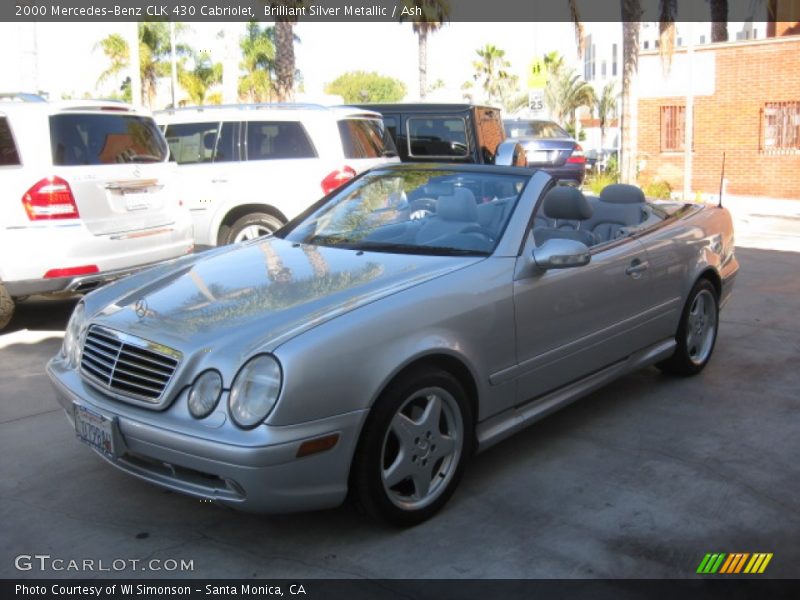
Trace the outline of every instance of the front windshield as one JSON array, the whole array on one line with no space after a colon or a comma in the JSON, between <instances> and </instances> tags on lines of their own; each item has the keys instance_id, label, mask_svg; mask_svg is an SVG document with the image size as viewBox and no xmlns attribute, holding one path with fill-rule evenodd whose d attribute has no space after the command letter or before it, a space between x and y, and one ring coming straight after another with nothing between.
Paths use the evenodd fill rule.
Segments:
<instances>
[{"instance_id":1,"label":"front windshield","mask_svg":"<svg viewBox=\"0 0 800 600\"><path fill-rule=\"evenodd\" d=\"M493 251L502 234L529 177L525 175L515 175L441 169L397 170L375 170L345 187L331 199L298 223L279 234L292 242L354 249L402 253L453 255L488 255Z\"/></svg>"}]
</instances>

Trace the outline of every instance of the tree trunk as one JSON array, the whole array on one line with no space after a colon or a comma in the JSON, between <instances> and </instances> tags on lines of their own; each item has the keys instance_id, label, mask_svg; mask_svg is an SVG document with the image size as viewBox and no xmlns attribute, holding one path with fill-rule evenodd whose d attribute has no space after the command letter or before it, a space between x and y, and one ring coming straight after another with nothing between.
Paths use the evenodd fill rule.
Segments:
<instances>
[{"instance_id":1,"label":"tree trunk","mask_svg":"<svg viewBox=\"0 0 800 600\"><path fill-rule=\"evenodd\" d=\"M622 108L621 123L620 174L622 183L635 183L637 176L637 126L638 98L636 92L636 80L638 68L640 18L642 13L639 0L622 0L623 42Z\"/></svg>"},{"instance_id":2,"label":"tree trunk","mask_svg":"<svg viewBox=\"0 0 800 600\"><path fill-rule=\"evenodd\" d=\"M428 33L426 28L422 27L417 31L418 39L418 58L419 80L419 94L420 100L425 100L427 93L427 39Z\"/></svg>"},{"instance_id":3,"label":"tree trunk","mask_svg":"<svg viewBox=\"0 0 800 600\"><path fill-rule=\"evenodd\" d=\"M294 95L294 77L295 67L293 22L277 19L275 23L276 58L276 93L278 102L292 102Z\"/></svg>"},{"instance_id":4,"label":"tree trunk","mask_svg":"<svg viewBox=\"0 0 800 600\"><path fill-rule=\"evenodd\" d=\"M728 30L727 26L728 10L728 0L710 0L710 8L712 24L711 37L711 42L723 42L728 41Z\"/></svg>"}]
</instances>

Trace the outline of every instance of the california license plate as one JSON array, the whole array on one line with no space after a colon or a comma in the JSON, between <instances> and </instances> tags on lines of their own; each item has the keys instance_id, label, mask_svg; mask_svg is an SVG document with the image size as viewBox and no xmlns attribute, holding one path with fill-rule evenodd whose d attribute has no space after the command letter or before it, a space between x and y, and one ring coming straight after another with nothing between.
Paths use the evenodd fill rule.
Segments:
<instances>
[{"instance_id":1,"label":"california license plate","mask_svg":"<svg viewBox=\"0 0 800 600\"><path fill-rule=\"evenodd\" d=\"M549 151L531 151L527 153L528 163L545 163L549 162Z\"/></svg>"},{"instance_id":2,"label":"california license plate","mask_svg":"<svg viewBox=\"0 0 800 600\"><path fill-rule=\"evenodd\" d=\"M101 452L109 458L116 457L114 443L114 419L104 416L78 404L73 405L75 430L79 439L91 447Z\"/></svg>"}]
</instances>

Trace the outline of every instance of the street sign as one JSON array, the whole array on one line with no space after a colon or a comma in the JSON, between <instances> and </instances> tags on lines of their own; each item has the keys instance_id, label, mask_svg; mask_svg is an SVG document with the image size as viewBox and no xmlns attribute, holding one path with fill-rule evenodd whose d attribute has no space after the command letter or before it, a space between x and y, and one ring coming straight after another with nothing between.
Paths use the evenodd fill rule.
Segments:
<instances>
[{"instance_id":1,"label":"street sign","mask_svg":"<svg viewBox=\"0 0 800 600\"><path fill-rule=\"evenodd\" d=\"M528 104L530 111L535 114L532 116L538 116L544 114L545 110L544 99L544 89L532 89L528 91Z\"/></svg>"},{"instance_id":2,"label":"street sign","mask_svg":"<svg viewBox=\"0 0 800 600\"><path fill-rule=\"evenodd\" d=\"M545 88L547 84L549 74L547 68L543 59L535 59L529 64L527 83L528 90L540 90Z\"/></svg>"}]
</instances>

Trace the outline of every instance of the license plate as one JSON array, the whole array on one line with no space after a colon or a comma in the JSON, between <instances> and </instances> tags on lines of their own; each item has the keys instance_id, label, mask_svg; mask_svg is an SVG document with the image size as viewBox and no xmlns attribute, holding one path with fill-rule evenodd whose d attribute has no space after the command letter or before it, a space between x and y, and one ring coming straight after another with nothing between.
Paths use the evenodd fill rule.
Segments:
<instances>
[{"instance_id":1,"label":"license plate","mask_svg":"<svg viewBox=\"0 0 800 600\"><path fill-rule=\"evenodd\" d=\"M131 211L144 210L150 207L150 202L146 194L140 193L125 193L124 195L126 210Z\"/></svg>"},{"instance_id":2,"label":"license plate","mask_svg":"<svg viewBox=\"0 0 800 600\"><path fill-rule=\"evenodd\" d=\"M528 162L533 163L545 163L549 162L549 151L534 151L527 154Z\"/></svg>"},{"instance_id":3,"label":"license plate","mask_svg":"<svg viewBox=\"0 0 800 600\"><path fill-rule=\"evenodd\" d=\"M113 419L100 414L78 404L74 404L73 409L75 430L79 439L91 447L101 452L109 458L116 457L114 445L114 423Z\"/></svg>"}]
</instances>

